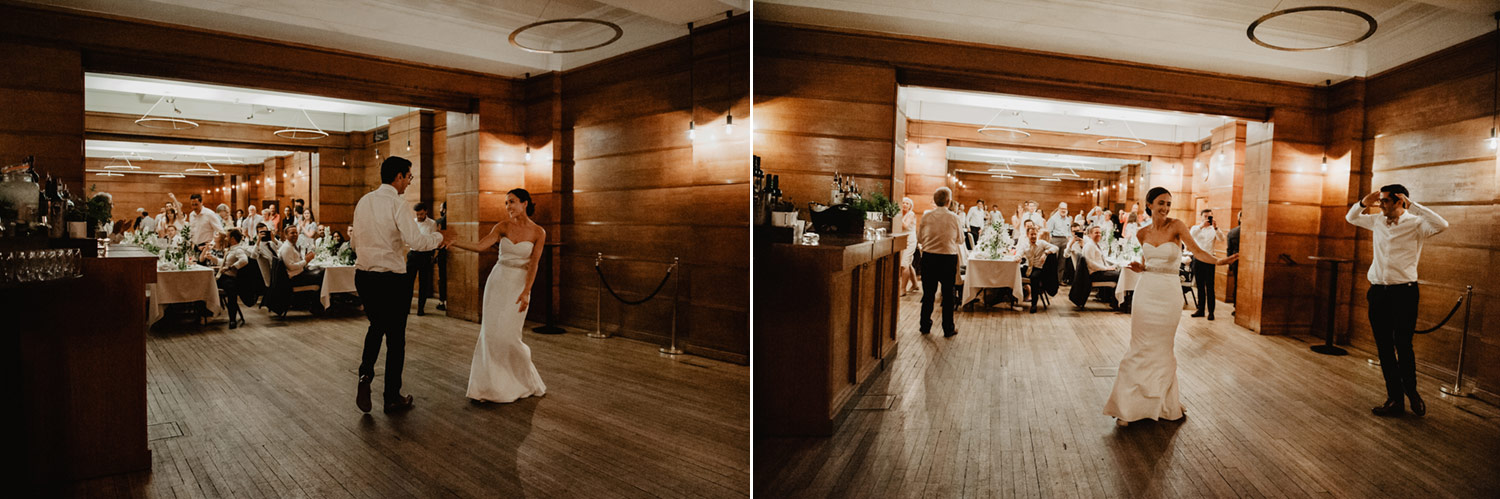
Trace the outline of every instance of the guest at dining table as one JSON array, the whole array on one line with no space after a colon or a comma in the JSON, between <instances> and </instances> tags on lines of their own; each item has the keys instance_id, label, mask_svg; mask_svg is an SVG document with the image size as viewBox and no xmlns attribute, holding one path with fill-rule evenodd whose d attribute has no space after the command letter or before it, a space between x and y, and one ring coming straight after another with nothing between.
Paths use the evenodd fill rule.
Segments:
<instances>
[{"instance_id":1,"label":"guest at dining table","mask_svg":"<svg viewBox=\"0 0 1500 499\"><path fill-rule=\"evenodd\" d=\"M209 210L204 206L202 195L197 193L190 195L189 208L187 222L191 230L190 236L193 247L197 248L211 241L222 230L223 224L222 219L213 211Z\"/></svg>"},{"instance_id":2,"label":"guest at dining table","mask_svg":"<svg viewBox=\"0 0 1500 499\"><path fill-rule=\"evenodd\" d=\"M227 204L221 203L214 210L219 217L222 225L226 227L233 227L235 219L231 217L230 208Z\"/></svg>"},{"instance_id":3,"label":"guest at dining table","mask_svg":"<svg viewBox=\"0 0 1500 499\"><path fill-rule=\"evenodd\" d=\"M1102 247L1103 227L1095 226L1088 229L1088 238L1083 241L1082 255L1088 267L1092 282L1106 282L1117 281L1119 276L1119 268L1107 260L1105 251Z\"/></svg>"},{"instance_id":4,"label":"guest at dining table","mask_svg":"<svg viewBox=\"0 0 1500 499\"><path fill-rule=\"evenodd\" d=\"M236 291L236 280L239 270L248 265L251 257L249 248L243 244L245 238L243 232L238 228L230 228L223 236L227 249L217 268L219 272L218 287L228 293L228 304L229 328L234 329L245 323L243 313L240 309Z\"/></svg>"},{"instance_id":5,"label":"guest at dining table","mask_svg":"<svg viewBox=\"0 0 1500 499\"><path fill-rule=\"evenodd\" d=\"M310 284L322 284L323 270L310 268L308 266L316 256L314 252L309 251L298 254L297 245L301 234L293 227L289 227L283 231L284 240L276 253L283 263L293 287Z\"/></svg>"},{"instance_id":6,"label":"guest at dining table","mask_svg":"<svg viewBox=\"0 0 1500 499\"><path fill-rule=\"evenodd\" d=\"M1026 228L1026 240L1028 244L1021 254L1025 265L1025 274L1034 283L1041 283L1043 278L1042 273L1048 255L1055 255L1060 251L1058 247L1047 240L1039 237L1041 230L1034 226ZM1031 303L1030 313L1036 313L1036 297L1033 293L1040 290L1029 287L1026 291L1031 298Z\"/></svg>"},{"instance_id":7,"label":"guest at dining table","mask_svg":"<svg viewBox=\"0 0 1500 499\"><path fill-rule=\"evenodd\" d=\"M246 211L246 215L235 225L240 228L242 233L247 236L247 240L251 239L256 230L256 226L263 221L263 217L261 217L258 209L253 206L249 206Z\"/></svg>"}]
</instances>

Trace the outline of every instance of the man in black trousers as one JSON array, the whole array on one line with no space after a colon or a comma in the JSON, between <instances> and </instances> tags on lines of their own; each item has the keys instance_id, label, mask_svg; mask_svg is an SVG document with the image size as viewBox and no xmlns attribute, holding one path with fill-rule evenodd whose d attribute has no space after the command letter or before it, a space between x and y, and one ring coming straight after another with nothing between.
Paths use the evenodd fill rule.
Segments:
<instances>
[{"instance_id":1,"label":"man in black trousers","mask_svg":"<svg viewBox=\"0 0 1500 499\"><path fill-rule=\"evenodd\" d=\"M417 316L425 316L425 304L432 295L432 278L435 253L439 250L419 251L413 249L407 253L407 273L416 277L418 293L417 304ZM423 234L439 233L438 224L434 219L428 217L428 209L426 203L418 203L413 207L416 223Z\"/></svg>"},{"instance_id":2,"label":"man in black trousers","mask_svg":"<svg viewBox=\"0 0 1500 499\"><path fill-rule=\"evenodd\" d=\"M1387 392L1387 400L1371 412L1381 416L1398 416L1404 413L1403 397L1410 401L1412 412L1419 416L1425 415L1425 405L1416 386L1415 365L1412 343L1419 302L1418 275L1418 262L1424 241L1446 229L1449 223L1433 211L1409 199L1409 192L1401 184L1391 184L1369 194L1350 209L1345 218L1349 223L1372 231L1372 258L1368 276L1371 286L1367 293L1369 321L1377 348ZM1376 205L1382 212L1378 215L1365 215L1363 210Z\"/></svg>"},{"instance_id":3,"label":"man in black trousers","mask_svg":"<svg viewBox=\"0 0 1500 499\"><path fill-rule=\"evenodd\" d=\"M406 269L405 248L417 251L430 251L451 242L448 234L439 232L425 233L418 227L409 204L401 195L414 181L410 171L411 161L392 155L381 164L381 186L361 198L355 208L351 245L357 253L355 284L370 325L365 339L357 386L356 405L363 413L371 410L370 387L382 339L387 345L384 396L384 409L387 413L410 409L414 402L413 396L400 394L404 361L405 327L412 293L413 279Z\"/></svg>"},{"instance_id":4,"label":"man in black trousers","mask_svg":"<svg viewBox=\"0 0 1500 499\"><path fill-rule=\"evenodd\" d=\"M1216 301L1215 292L1215 275L1216 269L1214 265L1194 259L1192 263L1192 270L1196 286L1197 302L1197 310L1191 317L1202 317L1206 314L1208 320L1213 321ZM1210 209L1203 209L1200 213L1200 223L1190 228L1190 235L1199 246L1209 252L1213 252L1215 242L1223 239L1222 234L1219 230Z\"/></svg>"},{"instance_id":5,"label":"man in black trousers","mask_svg":"<svg viewBox=\"0 0 1500 499\"><path fill-rule=\"evenodd\" d=\"M944 336L951 337L957 334L953 316L957 300L955 289L959 252L963 239L964 221L960 215L949 210L952 193L947 187L940 187L933 194L935 208L925 211L920 220L917 238L922 255L922 281L923 291L920 324L920 333L926 334L930 333L932 324L931 315L936 294L941 292Z\"/></svg>"}]
</instances>

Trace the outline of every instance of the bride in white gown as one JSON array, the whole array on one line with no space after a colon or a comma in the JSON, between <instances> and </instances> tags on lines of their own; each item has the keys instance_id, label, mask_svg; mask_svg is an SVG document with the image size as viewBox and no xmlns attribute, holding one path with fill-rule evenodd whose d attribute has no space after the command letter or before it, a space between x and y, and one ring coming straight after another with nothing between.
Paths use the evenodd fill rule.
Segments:
<instances>
[{"instance_id":1,"label":"bride in white gown","mask_svg":"<svg viewBox=\"0 0 1500 499\"><path fill-rule=\"evenodd\" d=\"M532 362L529 347L522 342L522 332L534 280L546 238L545 230L530 219L535 209L529 193L523 189L513 189L507 193L506 207L510 220L498 223L479 243L453 242L450 247L479 252L499 245L499 259L487 278L483 299L481 328L472 360L467 397L474 401L507 403L529 396L542 396L545 392L545 386Z\"/></svg>"},{"instance_id":2,"label":"bride in white gown","mask_svg":"<svg viewBox=\"0 0 1500 499\"><path fill-rule=\"evenodd\" d=\"M1198 260L1223 266L1238 259L1238 255L1217 259L1210 250L1201 249L1190 236L1188 226L1180 220L1168 217L1173 197L1165 188L1155 187L1148 192L1146 210L1152 223L1136 232L1136 237L1143 247L1141 262L1132 262L1128 268L1142 274L1134 289L1131 323L1131 338L1128 352L1120 362L1114 386L1104 409L1104 414L1116 418L1120 427L1141 419L1178 420L1186 414L1178 392L1174 339L1183 309L1183 299L1178 273L1181 248L1186 247Z\"/></svg>"}]
</instances>

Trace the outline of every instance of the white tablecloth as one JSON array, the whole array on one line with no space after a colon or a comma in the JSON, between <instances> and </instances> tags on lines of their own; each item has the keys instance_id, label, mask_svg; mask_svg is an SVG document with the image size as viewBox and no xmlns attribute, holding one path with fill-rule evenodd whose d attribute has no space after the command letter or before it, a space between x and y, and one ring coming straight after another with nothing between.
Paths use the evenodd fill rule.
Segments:
<instances>
[{"instance_id":1,"label":"white tablecloth","mask_svg":"<svg viewBox=\"0 0 1500 499\"><path fill-rule=\"evenodd\" d=\"M334 293L356 292L355 279L355 266L326 266L322 267L324 275L321 291L321 303L326 310L330 305L330 295Z\"/></svg>"},{"instance_id":2,"label":"white tablecloth","mask_svg":"<svg viewBox=\"0 0 1500 499\"><path fill-rule=\"evenodd\" d=\"M213 269L203 267L195 267L182 271L157 270L157 283L148 285L150 296L149 323L154 323L164 315L166 305L174 303L187 303L197 301L203 301L208 309L216 316L222 315L223 311Z\"/></svg>"},{"instance_id":3,"label":"white tablecloth","mask_svg":"<svg viewBox=\"0 0 1500 499\"><path fill-rule=\"evenodd\" d=\"M978 296L979 290L985 288L1001 288L1010 287L1017 302L1024 301L1024 291L1022 285L1022 277L1019 266L1020 260L990 260L978 258L970 258L967 263L967 270L961 282L964 286L962 299L959 304L966 304Z\"/></svg>"}]
</instances>

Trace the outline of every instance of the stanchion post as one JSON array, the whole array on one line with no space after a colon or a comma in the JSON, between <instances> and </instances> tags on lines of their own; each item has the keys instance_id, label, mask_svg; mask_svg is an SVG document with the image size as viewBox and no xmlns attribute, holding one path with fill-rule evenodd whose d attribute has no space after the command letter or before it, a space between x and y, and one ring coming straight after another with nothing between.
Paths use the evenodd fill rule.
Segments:
<instances>
[{"instance_id":1,"label":"stanchion post","mask_svg":"<svg viewBox=\"0 0 1500 499\"><path fill-rule=\"evenodd\" d=\"M1473 285L1468 285L1464 299L1465 315L1463 328L1458 351L1458 359L1455 382L1451 385L1444 385L1440 387L1440 391L1445 395L1461 397L1465 397L1469 396L1469 392L1462 387L1464 355L1470 320L1470 308L1472 301L1472 293Z\"/></svg>"},{"instance_id":2,"label":"stanchion post","mask_svg":"<svg viewBox=\"0 0 1500 499\"><path fill-rule=\"evenodd\" d=\"M602 296L603 280L602 273L596 272L596 275L600 275L600 282L596 287L596 331L587 334L588 337L599 339L608 338L608 336L602 332ZM597 253L595 265L597 270L602 262L602 253Z\"/></svg>"},{"instance_id":3,"label":"stanchion post","mask_svg":"<svg viewBox=\"0 0 1500 499\"><path fill-rule=\"evenodd\" d=\"M679 300L680 288L680 273L678 269L680 257L674 257L673 265L668 270L673 273L674 286L672 311L670 346L658 349L661 353L669 355L680 355L684 353L677 345L677 308Z\"/></svg>"}]
</instances>

